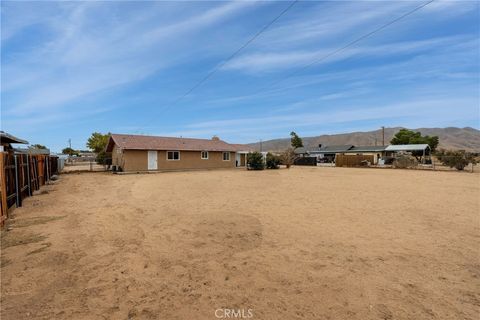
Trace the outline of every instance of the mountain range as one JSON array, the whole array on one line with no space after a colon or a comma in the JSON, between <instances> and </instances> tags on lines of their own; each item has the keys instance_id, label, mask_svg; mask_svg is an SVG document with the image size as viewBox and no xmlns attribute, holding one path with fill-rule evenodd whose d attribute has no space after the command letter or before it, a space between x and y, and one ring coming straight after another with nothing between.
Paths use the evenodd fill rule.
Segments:
<instances>
[{"instance_id":1,"label":"mountain range","mask_svg":"<svg viewBox=\"0 0 480 320\"><path fill-rule=\"evenodd\" d=\"M427 128L409 129L420 132L422 135L439 136L439 148L463 150L476 152L480 152L480 130L469 127L462 128L454 127L448 127L444 128ZM382 129L372 131L344 133L338 134L324 135L309 137L302 137L303 143L306 148L316 147L320 144L325 145L356 145L354 146L382 145ZM290 138L282 138L247 144L256 150L269 151L280 151L290 147ZM384 140L385 146L389 144L392 137L403 127L395 127L391 128L385 128L385 136Z\"/></svg>"}]
</instances>

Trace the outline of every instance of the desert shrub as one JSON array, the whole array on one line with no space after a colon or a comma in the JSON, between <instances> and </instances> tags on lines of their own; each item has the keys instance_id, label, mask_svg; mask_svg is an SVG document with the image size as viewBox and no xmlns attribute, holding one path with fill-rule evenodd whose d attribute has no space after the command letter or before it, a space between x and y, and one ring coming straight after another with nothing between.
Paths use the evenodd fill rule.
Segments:
<instances>
[{"instance_id":1,"label":"desert shrub","mask_svg":"<svg viewBox=\"0 0 480 320\"><path fill-rule=\"evenodd\" d=\"M262 170L266 167L265 166L262 153L256 152L252 152L247 155L247 160L248 168L254 170Z\"/></svg>"},{"instance_id":2,"label":"desert shrub","mask_svg":"<svg viewBox=\"0 0 480 320\"><path fill-rule=\"evenodd\" d=\"M439 161L443 164L451 168L455 168L458 170L463 170L469 163L476 164L476 160L473 154L466 152L463 150L452 150L448 151L444 150L440 150L436 155Z\"/></svg>"},{"instance_id":3,"label":"desert shrub","mask_svg":"<svg viewBox=\"0 0 480 320\"><path fill-rule=\"evenodd\" d=\"M412 157L407 155L398 155L395 159L393 163L393 166L396 168L411 168L417 166L418 163L415 158Z\"/></svg>"},{"instance_id":4,"label":"desert shrub","mask_svg":"<svg viewBox=\"0 0 480 320\"><path fill-rule=\"evenodd\" d=\"M97 154L96 160L95 158L97 164L100 164L105 165L107 160L107 153L103 150Z\"/></svg>"},{"instance_id":5,"label":"desert shrub","mask_svg":"<svg viewBox=\"0 0 480 320\"><path fill-rule=\"evenodd\" d=\"M296 155L293 148L289 148L283 152L280 157L281 161L281 163L285 165L288 168L290 168L293 163L294 165L294 163L296 156Z\"/></svg>"},{"instance_id":6,"label":"desert shrub","mask_svg":"<svg viewBox=\"0 0 480 320\"><path fill-rule=\"evenodd\" d=\"M271 153L267 153L266 158L266 167L269 169L278 169L281 162L280 158L277 156Z\"/></svg>"}]
</instances>

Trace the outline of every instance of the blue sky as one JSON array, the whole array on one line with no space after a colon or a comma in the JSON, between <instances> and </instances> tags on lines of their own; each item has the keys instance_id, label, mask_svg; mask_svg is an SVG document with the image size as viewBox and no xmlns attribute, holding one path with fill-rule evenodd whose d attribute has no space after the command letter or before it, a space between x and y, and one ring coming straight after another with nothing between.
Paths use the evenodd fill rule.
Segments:
<instances>
[{"instance_id":1,"label":"blue sky","mask_svg":"<svg viewBox=\"0 0 480 320\"><path fill-rule=\"evenodd\" d=\"M420 5L420 1L300 1L231 61L221 66L212 78L179 102L173 103L288 6L290 2L279 1L207 2L127 2L123 1L57 2L31 2L1 1L1 126L3 130L36 143L44 144L57 151L66 146L70 137L74 148L85 149L85 141L93 131L209 138L215 134L230 142L243 143L287 136L293 129L302 136L377 129L381 126L429 127L464 126L479 127L479 49L479 1L437 1L353 46L290 77L284 76Z\"/></svg>"}]
</instances>

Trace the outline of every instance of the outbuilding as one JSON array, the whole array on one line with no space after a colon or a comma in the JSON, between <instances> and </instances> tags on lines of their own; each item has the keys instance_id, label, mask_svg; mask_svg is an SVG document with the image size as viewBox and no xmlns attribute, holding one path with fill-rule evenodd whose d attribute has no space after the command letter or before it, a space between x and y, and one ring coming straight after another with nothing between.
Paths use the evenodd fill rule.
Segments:
<instances>
[{"instance_id":1,"label":"outbuilding","mask_svg":"<svg viewBox=\"0 0 480 320\"><path fill-rule=\"evenodd\" d=\"M231 144L221 140L215 136L211 139L182 138L139 135L116 134L112 134L109 139L106 151L111 152L112 158L112 164L117 170L129 172L200 169L231 168L245 166L248 147L243 145Z\"/></svg>"},{"instance_id":2,"label":"outbuilding","mask_svg":"<svg viewBox=\"0 0 480 320\"><path fill-rule=\"evenodd\" d=\"M417 157L421 157L422 161L422 163L425 163L426 158L430 156L431 154L431 149L429 145L427 144L406 144L402 145L389 145L385 150L387 154L387 155L391 155L393 156L396 154L410 154Z\"/></svg>"}]
</instances>

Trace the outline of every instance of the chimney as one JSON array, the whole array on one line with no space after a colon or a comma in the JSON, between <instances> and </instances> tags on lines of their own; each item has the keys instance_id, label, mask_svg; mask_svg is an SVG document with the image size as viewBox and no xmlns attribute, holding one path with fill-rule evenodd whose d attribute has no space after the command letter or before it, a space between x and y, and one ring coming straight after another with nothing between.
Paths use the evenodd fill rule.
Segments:
<instances>
[{"instance_id":1,"label":"chimney","mask_svg":"<svg viewBox=\"0 0 480 320\"><path fill-rule=\"evenodd\" d=\"M220 141L219 137L215 135L212 137L213 142L214 141Z\"/></svg>"}]
</instances>

